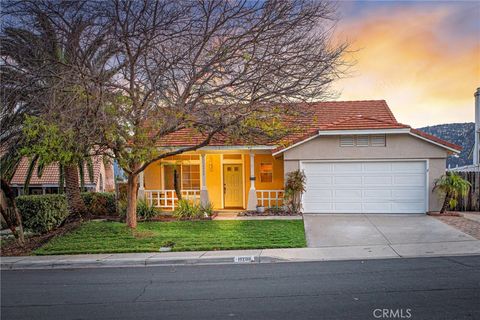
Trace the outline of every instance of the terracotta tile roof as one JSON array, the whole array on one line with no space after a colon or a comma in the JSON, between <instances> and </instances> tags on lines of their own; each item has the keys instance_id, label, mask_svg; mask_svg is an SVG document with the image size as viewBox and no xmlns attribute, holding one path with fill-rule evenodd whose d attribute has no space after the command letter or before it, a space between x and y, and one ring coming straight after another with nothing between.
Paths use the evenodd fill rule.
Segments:
<instances>
[{"instance_id":1,"label":"terracotta tile roof","mask_svg":"<svg viewBox=\"0 0 480 320\"><path fill-rule=\"evenodd\" d=\"M35 166L30 182L30 186L41 185L58 185L59 179L59 169L57 164L52 164L45 167L41 179L37 175L37 166ZM11 181L11 184L23 185L25 181L27 174L30 162L28 158L23 158L20 163ZM100 173L101 161L101 157L94 157L93 164L94 180L90 182L89 175L85 164L84 173L85 184L95 184L98 180Z\"/></svg>"},{"instance_id":2,"label":"terracotta tile roof","mask_svg":"<svg viewBox=\"0 0 480 320\"><path fill-rule=\"evenodd\" d=\"M427 139L443 145L459 151L460 151L464 148L460 146L449 142L432 135L424 132L420 130L411 128L413 129L409 130L414 134L421 136Z\"/></svg>"},{"instance_id":3,"label":"terracotta tile roof","mask_svg":"<svg viewBox=\"0 0 480 320\"><path fill-rule=\"evenodd\" d=\"M286 137L274 143L265 143L265 145L280 146L273 152L276 152L288 146L299 142L317 134L319 130L356 130L379 129L403 129L410 128L410 126L397 122L385 100L365 100L361 101L337 101L295 104L290 108L295 110L294 115L289 115L284 117L285 125L292 130ZM158 146L190 146L202 141L203 135L196 133L190 129L184 129L170 134L164 137L157 142ZM223 137L219 136L209 144L213 146L226 145L247 145L250 144L243 141L229 141L228 137ZM457 146L453 147L450 143L435 137L433 138L426 138L441 144L459 150Z\"/></svg>"}]
</instances>

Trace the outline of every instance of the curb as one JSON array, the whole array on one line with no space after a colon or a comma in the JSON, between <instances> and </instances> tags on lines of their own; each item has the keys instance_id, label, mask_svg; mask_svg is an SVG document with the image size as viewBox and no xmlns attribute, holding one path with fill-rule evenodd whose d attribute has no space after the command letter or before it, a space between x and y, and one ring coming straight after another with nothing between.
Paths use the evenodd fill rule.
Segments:
<instances>
[{"instance_id":1,"label":"curb","mask_svg":"<svg viewBox=\"0 0 480 320\"><path fill-rule=\"evenodd\" d=\"M140 267L159 266L182 265L198 265L221 264L254 264L280 262L288 262L289 260L282 259L271 257L266 257L254 256L254 261L244 262L235 262L235 256L230 257L204 258L188 258L184 259L180 258L172 259L118 259L96 260L95 259L74 261L68 260L38 261L12 262L0 263L0 270L24 270L47 269L65 269L111 267Z\"/></svg>"}]
</instances>

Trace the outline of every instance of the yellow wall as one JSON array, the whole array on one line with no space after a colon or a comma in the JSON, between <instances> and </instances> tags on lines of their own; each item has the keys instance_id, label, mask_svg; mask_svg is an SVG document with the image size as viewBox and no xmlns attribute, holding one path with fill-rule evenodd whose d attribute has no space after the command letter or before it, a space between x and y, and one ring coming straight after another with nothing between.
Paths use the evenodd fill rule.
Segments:
<instances>
[{"instance_id":1,"label":"yellow wall","mask_svg":"<svg viewBox=\"0 0 480 320\"><path fill-rule=\"evenodd\" d=\"M151 164L145 169L144 174L144 179L145 189L150 190L158 190L162 189L161 180L162 182L161 173L161 168L160 161L158 161Z\"/></svg>"},{"instance_id":2,"label":"yellow wall","mask_svg":"<svg viewBox=\"0 0 480 320\"><path fill-rule=\"evenodd\" d=\"M210 201L213 205L215 209L222 209L222 199L221 168L221 155L215 154L210 154L206 156L206 182L207 188L209 195Z\"/></svg>"},{"instance_id":3,"label":"yellow wall","mask_svg":"<svg viewBox=\"0 0 480 320\"><path fill-rule=\"evenodd\" d=\"M257 190L280 190L284 188L284 167L283 158L275 158L268 154L255 154L255 174L256 178L255 185ZM206 157L206 173L207 179L206 183L210 199L215 209L222 209L222 181L221 177L222 171L220 154L208 154ZM145 189L150 190L158 190L162 188L161 181L162 181L160 160L146 167L144 174ZM270 183L262 183L260 180L260 166L262 162L265 163L273 163L273 181ZM244 179L245 197L247 198L250 185L250 155L244 154ZM244 204L248 203L248 199L245 199Z\"/></svg>"}]
</instances>

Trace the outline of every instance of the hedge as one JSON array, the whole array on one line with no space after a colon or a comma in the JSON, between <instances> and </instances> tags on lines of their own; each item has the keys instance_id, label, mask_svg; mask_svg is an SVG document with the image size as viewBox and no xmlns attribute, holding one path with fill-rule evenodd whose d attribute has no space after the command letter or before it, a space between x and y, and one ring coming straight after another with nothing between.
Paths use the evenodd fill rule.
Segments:
<instances>
[{"instance_id":1,"label":"hedge","mask_svg":"<svg viewBox=\"0 0 480 320\"><path fill-rule=\"evenodd\" d=\"M66 198L64 194L52 194L48 195L27 195L16 197L18 207L22 216L23 225L28 229L34 232L43 233L50 231L58 227L69 215ZM81 194L83 199L90 214L95 215L116 215L115 197L114 193L100 193L86 192Z\"/></svg>"},{"instance_id":2,"label":"hedge","mask_svg":"<svg viewBox=\"0 0 480 320\"><path fill-rule=\"evenodd\" d=\"M65 196L57 194L53 194L49 195L30 195L20 196L16 198L17 206L22 216L22 221L25 228L37 233L45 233L59 227L64 220L68 217L69 213Z\"/></svg>"},{"instance_id":3,"label":"hedge","mask_svg":"<svg viewBox=\"0 0 480 320\"><path fill-rule=\"evenodd\" d=\"M116 209L115 193L97 192L85 192L81 194L87 208L89 212L93 215L110 215L112 216L117 214Z\"/></svg>"}]
</instances>

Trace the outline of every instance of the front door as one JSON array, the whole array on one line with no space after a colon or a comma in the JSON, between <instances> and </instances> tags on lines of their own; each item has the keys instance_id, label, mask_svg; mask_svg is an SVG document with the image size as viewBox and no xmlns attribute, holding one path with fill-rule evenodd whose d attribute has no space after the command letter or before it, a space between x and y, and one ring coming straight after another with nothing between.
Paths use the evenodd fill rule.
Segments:
<instances>
[{"instance_id":1,"label":"front door","mask_svg":"<svg viewBox=\"0 0 480 320\"><path fill-rule=\"evenodd\" d=\"M226 164L223 171L224 175L224 207L243 207L243 192L242 173L242 169L241 164Z\"/></svg>"}]
</instances>

